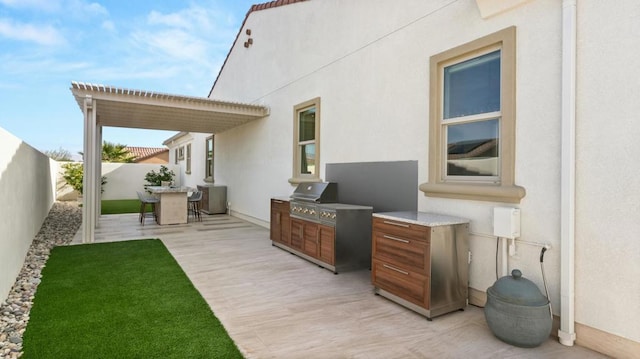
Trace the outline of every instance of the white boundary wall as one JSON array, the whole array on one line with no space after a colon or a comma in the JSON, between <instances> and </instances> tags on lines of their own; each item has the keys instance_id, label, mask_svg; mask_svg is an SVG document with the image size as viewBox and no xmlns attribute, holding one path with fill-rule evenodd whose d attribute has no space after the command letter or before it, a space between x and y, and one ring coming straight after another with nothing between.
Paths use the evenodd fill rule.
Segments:
<instances>
[{"instance_id":1,"label":"white boundary wall","mask_svg":"<svg viewBox=\"0 0 640 359\"><path fill-rule=\"evenodd\" d=\"M0 127L0 268L0 300L5 300L21 269L29 247L47 215L55 199L55 182L58 164L45 155Z\"/></svg>"},{"instance_id":2,"label":"white boundary wall","mask_svg":"<svg viewBox=\"0 0 640 359\"><path fill-rule=\"evenodd\" d=\"M102 194L102 200L133 199L137 199L136 191L143 191L146 184L145 175L152 170L159 172L161 164L125 163L102 163L102 175L106 177L107 182L104 187L104 191ZM174 171L176 175L174 181L176 185L180 185L179 166L167 164L165 166Z\"/></svg>"},{"instance_id":3,"label":"white boundary wall","mask_svg":"<svg viewBox=\"0 0 640 359\"><path fill-rule=\"evenodd\" d=\"M102 173L106 178L107 183L104 186L104 191L102 194L102 199L107 200L132 199L137 199L136 191L143 191L146 184L145 178L146 174L152 170L159 172L161 164L127 163L102 163ZM79 194L66 184L63 177L65 169L61 166L65 164L60 162L58 172L58 178L57 199L62 201L69 200L76 200ZM179 173L180 167L178 166L165 164L165 166L174 171L176 175L174 181L177 185L181 184Z\"/></svg>"}]
</instances>

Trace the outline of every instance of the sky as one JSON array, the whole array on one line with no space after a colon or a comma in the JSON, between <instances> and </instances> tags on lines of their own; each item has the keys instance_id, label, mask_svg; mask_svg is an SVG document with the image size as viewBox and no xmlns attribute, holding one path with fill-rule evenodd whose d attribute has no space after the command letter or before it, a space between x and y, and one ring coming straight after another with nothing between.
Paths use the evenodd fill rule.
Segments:
<instances>
[{"instance_id":1,"label":"sky","mask_svg":"<svg viewBox=\"0 0 640 359\"><path fill-rule=\"evenodd\" d=\"M69 88L73 81L181 95L207 97L215 79L251 5L267 0L204 0L196 1L174 0L117 0L101 1L79 0L0 0L0 127L41 151L63 149L75 154L83 148L83 115ZM106 126L103 130L103 140L130 146L162 147L162 142L176 132L113 128Z\"/></svg>"}]
</instances>

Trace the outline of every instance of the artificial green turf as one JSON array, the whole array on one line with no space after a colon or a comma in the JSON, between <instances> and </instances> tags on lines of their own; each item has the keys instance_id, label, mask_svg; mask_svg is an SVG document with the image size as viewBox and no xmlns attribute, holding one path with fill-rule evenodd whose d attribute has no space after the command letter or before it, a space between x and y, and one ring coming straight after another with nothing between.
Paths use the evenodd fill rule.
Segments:
<instances>
[{"instance_id":1,"label":"artificial green turf","mask_svg":"<svg viewBox=\"0 0 640 359\"><path fill-rule=\"evenodd\" d=\"M23 338L24 358L242 358L241 354L207 304L160 240L151 239L121 242L54 247L42 273L42 281L38 287L28 325Z\"/></svg>"},{"instance_id":2,"label":"artificial green turf","mask_svg":"<svg viewBox=\"0 0 640 359\"><path fill-rule=\"evenodd\" d=\"M137 199L126 199L122 200L101 200L101 214L112 214L135 213L139 213L140 209L140 201ZM150 205L147 205L147 211L151 211Z\"/></svg>"}]
</instances>

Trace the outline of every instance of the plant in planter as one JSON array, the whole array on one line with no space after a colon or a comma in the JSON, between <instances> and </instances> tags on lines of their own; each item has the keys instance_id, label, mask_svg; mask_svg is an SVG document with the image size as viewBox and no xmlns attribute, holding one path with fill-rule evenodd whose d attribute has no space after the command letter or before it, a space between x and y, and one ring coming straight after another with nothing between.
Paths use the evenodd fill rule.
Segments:
<instances>
[{"instance_id":1,"label":"plant in planter","mask_svg":"<svg viewBox=\"0 0 640 359\"><path fill-rule=\"evenodd\" d=\"M174 180L175 174L172 170L170 170L165 166L161 164L159 172L152 170L145 175L145 181L147 182L147 186L160 186L164 182L171 182Z\"/></svg>"},{"instance_id":2,"label":"plant in planter","mask_svg":"<svg viewBox=\"0 0 640 359\"><path fill-rule=\"evenodd\" d=\"M81 195L83 194L83 167L82 163L66 163L61 166L64 170L63 177L68 184ZM101 183L101 192L104 192L104 186L107 182L106 176L102 176Z\"/></svg>"}]
</instances>

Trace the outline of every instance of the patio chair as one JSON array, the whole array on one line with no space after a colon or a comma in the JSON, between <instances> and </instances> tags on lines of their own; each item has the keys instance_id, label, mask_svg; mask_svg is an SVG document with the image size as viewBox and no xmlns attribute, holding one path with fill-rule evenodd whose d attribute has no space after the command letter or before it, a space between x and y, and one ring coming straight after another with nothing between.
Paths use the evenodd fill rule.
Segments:
<instances>
[{"instance_id":1,"label":"patio chair","mask_svg":"<svg viewBox=\"0 0 640 359\"><path fill-rule=\"evenodd\" d=\"M159 199L153 196L143 194L142 192L138 191L137 194L139 199L141 203L139 217L139 221L144 227L144 221L146 217L152 217L157 222L156 206L155 205L159 203ZM146 208L149 203L151 206L152 212L146 212Z\"/></svg>"},{"instance_id":2,"label":"patio chair","mask_svg":"<svg viewBox=\"0 0 640 359\"><path fill-rule=\"evenodd\" d=\"M202 199L202 191L196 191L191 194L188 198L188 202L187 219L188 219L190 214L192 214L195 220L200 221L202 220L201 216L200 207L200 203Z\"/></svg>"}]
</instances>

